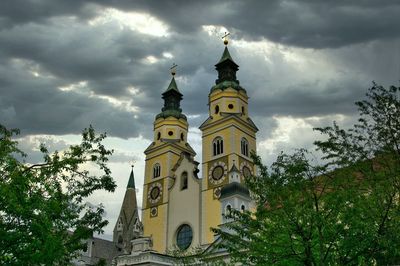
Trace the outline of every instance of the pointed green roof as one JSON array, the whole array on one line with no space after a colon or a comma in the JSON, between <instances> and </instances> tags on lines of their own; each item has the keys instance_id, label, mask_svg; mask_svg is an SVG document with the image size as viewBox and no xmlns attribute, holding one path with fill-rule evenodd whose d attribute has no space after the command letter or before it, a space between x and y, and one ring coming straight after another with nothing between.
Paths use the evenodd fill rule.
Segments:
<instances>
[{"instance_id":1,"label":"pointed green roof","mask_svg":"<svg viewBox=\"0 0 400 266\"><path fill-rule=\"evenodd\" d=\"M219 89L223 90L228 88L232 88L237 90L241 90L246 91L239 85L240 83L236 76L236 72L238 71L239 67L233 60L231 56L227 47L225 47L224 51L220 60L215 66L218 73L218 79L214 82L217 84L212 87L211 92L215 90Z\"/></svg>"},{"instance_id":2,"label":"pointed green roof","mask_svg":"<svg viewBox=\"0 0 400 266\"><path fill-rule=\"evenodd\" d=\"M135 184L134 177L133 168L132 168L129 179L128 183L127 188L130 188L135 189Z\"/></svg>"},{"instance_id":3,"label":"pointed green roof","mask_svg":"<svg viewBox=\"0 0 400 266\"><path fill-rule=\"evenodd\" d=\"M170 91L175 91L179 93L180 94L181 94L178 88L175 80L173 76L171 80L171 81L167 89L163 94L164 94Z\"/></svg>"},{"instance_id":4,"label":"pointed green roof","mask_svg":"<svg viewBox=\"0 0 400 266\"><path fill-rule=\"evenodd\" d=\"M236 64L232 58L227 47L225 47L224 51L221 58L217 64L217 65L227 60L228 60L232 61L236 66Z\"/></svg>"},{"instance_id":5,"label":"pointed green roof","mask_svg":"<svg viewBox=\"0 0 400 266\"><path fill-rule=\"evenodd\" d=\"M156 119L161 117L164 118L171 116L175 117L179 119L182 118L186 120L186 115L182 114L182 110L180 107L180 100L181 102L183 96L178 89L175 79L172 77L171 81L167 89L163 94L162 92L162 97L164 100L164 106L161 110L161 114L160 112L156 117Z\"/></svg>"}]
</instances>

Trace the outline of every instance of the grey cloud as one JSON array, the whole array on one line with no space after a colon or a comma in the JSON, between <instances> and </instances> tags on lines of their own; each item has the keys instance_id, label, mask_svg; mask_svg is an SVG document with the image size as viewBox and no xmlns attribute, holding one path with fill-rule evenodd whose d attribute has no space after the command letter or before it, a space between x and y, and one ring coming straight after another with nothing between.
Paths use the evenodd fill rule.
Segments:
<instances>
[{"instance_id":1,"label":"grey cloud","mask_svg":"<svg viewBox=\"0 0 400 266\"><path fill-rule=\"evenodd\" d=\"M0 4L0 16L5 24L36 22L42 22L57 16L75 16L82 20L86 20L97 15L100 6L117 8L126 11L136 11L149 13L167 23L175 32L186 33L192 33L198 31L201 25L223 25L236 34L236 38L248 38L256 40L265 38L275 42L302 47L315 48L341 47L346 45L371 41L378 39L390 39L399 37L400 33L397 26L400 22L398 14L400 10L399 1L391 0L376 1L372 0L358 1L318 1L312 0L300 1L296 0L282 1L275 0L271 1L241 1L237 0L227 1L155 1L143 0L139 1L103 0L97 1L45 0L32 2L4 0Z\"/></svg>"},{"instance_id":2,"label":"grey cloud","mask_svg":"<svg viewBox=\"0 0 400 266\"><path fill-rule=\"evenodd\" d=\"M105 100L95 98L85 97L80 93L72 91L64 92L56 88L63 85L59 80L30 76L25 72L20 69L7 65L0 67L0 84L2 92L0 98L0 121L8 127L16 127L21 129L22 134L59 134L80 133L83 128L87 127L91 124L99 131L103 132L105 131L112 135L121 137L138 136L142 125L140 125L143 118L133 119L133 114L114 107ZM3 116L3 110L6 110L6 115Z\"/></svg>"},{"instance_id":3,"label":"grey cloud","mask_svg":"<svg viewBox=\"0 0 400 266\"><path fill-rule=\"evenodd\" d=\"M197 31L201 25L224 25L239 37L255 39L265 38L275 42L302 47L317 48L338 47L385 38L389 39L398 37L400 33L396 28L400 23L399 13L400 5L396 0L378 1L317 1L313 0L303 1L292 0L288 1L241 1L237 0L229 1L152 1L144 0L131 2L123 1L96 1L100 4L115 7L125 10L141 10L152 14L160 18L171 26L174 31L188 33Z\"/></svg>"},{"instance_id":4,"label":"grey cloud","mask_svg":"<svg viewBox=\"0 0 400 266\"><path fill-rule=\"evenodd\" d=\"M0 121L8 125L21 128L24 134L55 134L78 133L91 123L100 131L107 131L110 135L126 138L140 135L152 139L151 123L163 104L161 94L166 88L170 80L168 69L172 62L178 63L177 84L184 96L182 107L186 115L197 117L189 120L191 126L199 126L207 114L207 95L217 76L214 65L222 54L222 46L218 37L210 36L199 27L204 24L220 23L229 28L229 17L236 17L238 34L244 34L246 23L253 23L256 27L245 33L244 38L274 38L266 36L271 27L266 27L264 23L278 23L273 27L278 31L287 18L275 19L280 14L294 12L296 5L289 1L286 6L270 1L267 7L255 2L253 13L247 10L252 8L240 2L219 2L208 5L190 2L162 2L151 5L151 1L140 2L101 1L93 5L93 14L100 9L99 5L112 6L127 11L132 10L147 11L165 21L172 27L168 37L155 37L122 28L111 22L103 25L91 26L83 19L89 6L71 2L74 7L52 11L53 5L49 6L47 18L45 12L36 15L39 19L30 18L20 19L15 15L14 27L4 28L0 33L0 60L4 62L0 69ZM277 49L272 49L266 61L265 55L230 45L231 54L240 67L238 77L250 96L250 112L262 130L273 130L273 124L264 125L263 116L286 115L302 117L339 113L352 114L355 110L352 103L361 97L372 80L386 81L396 74L396 61L392 55L397 46L387 38L365 44L355 44L339 48L319 50L314 60L329 60L332 67L337 67L340 74L323 78L325 69L308 69L306 65L298 67L285 60L284 55ZM133 113L96 97L89 97L89 92L94 96L106 96L116 100L123 100L128 106L137 108L138 112ZM56 89L87 80L86 85L77 91L63 92ZM318 2L307 1L301 8L313 13L319 7ZM289 32L281 29L281 34L305 34L302 30L293 26ZM350 6L356 10L358 5L340 2L336 8L345 10ZM373 2L363 2L360 13L373 7ZM154 63L146 63L145 58L151 55L159 60ZM388 1L381 6L375 6L377 11L390 6ZM43 76L34 77L29 72L33 69ZM167 51L175 57L171 59L163 56ZM295 26L306 26L296 22L297 17L292 17ZM325 27L336 27L327 19ZM269 12L267 18L263 15L258 16L258 12ZM138 90L132 94L127 87L133 87ZM13 17L11 12L2 19ZM75 18L64 17L71 14L75 14ZM16 68L15 60L22 60ZM182 15L166 16L175 12ZM336 35L345 39L345 33ZM301 53L303 49L297 49L295 53ZM206 12L213 7L212 13ZM194 17L193 10L199 15ZM188 15L194 19L185 19ZM243 16L246 12L251 16ZM179 27L184 24L186 28Z\"/></svg>"}]
</instances>

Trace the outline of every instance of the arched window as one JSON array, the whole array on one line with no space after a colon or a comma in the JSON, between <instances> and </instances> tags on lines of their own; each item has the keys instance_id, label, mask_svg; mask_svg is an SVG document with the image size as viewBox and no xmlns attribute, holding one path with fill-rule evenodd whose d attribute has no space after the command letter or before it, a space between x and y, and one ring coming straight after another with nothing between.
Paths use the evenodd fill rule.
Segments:
<instances>
[{"instance_id":1,"label":"arched window","mask_svg":"<svg viewBox=\"0 0 400 266\"><path fill-rule=\"evenodd\" d=\"M241 210L242 212L245 211L245 205L242 204L241 206Z\"/></svg>"},{"instance_id":2,"label":"arched window","mask_svg":"<svg viewBox=\"0 0 400 266\"><path fill-rule=\"evenodd\" d=\"M181 133L180 137L182 142L183 140L184 142L184 133Z\"/></svg>"},{"instance_id":3,"label":"arched window","mask_svg":"<svg viewBox=\"0 0 400 266\"><path fill-rule=\"evenodd\" d=\"M231 205L229 203L226 207L225 214L226 215L230 214L230 213L232 209Z\"/></svg>"},{"instance_id":4,"label":"arched window","mask_svg":"<svg viewBox=\"0 0 400 266\"><path fill-rule=\"evenodd\" d=\"M184 190L188 188L188 176L187 172L183 172L181 176L181 190Z\"/></svg>"},{"instance_id":5,"label":"arched window","mask_svg":"<svg viewBox=\"0 0 400 266\"><path fill-rule=\"evenodd\" d=\"M159 165L158 163L154 165L153 170L153 178L161 177L160 176L161 170L160 163Z\"/></svg>"},{"instance_id":6,"label":"arched window","mask_svg":"<svg viewBox=\"0 0 400 266\"><path fill-rule=\"evenodd\" d=\"M247 139L243 138L241 140L241 153L246 156L249 156L248 149L248 143Z\"/></svg>"},{"instance_id":7,"label":"arched window","mask_svg":"<svg viewBox=\"0 0 400 266\"><path fill-rule=\"evenodd\" d=\"M214 139L213 144L213 155L215 156L223 153L223 139L220 137L218 137Z\"/></svg>"},{"instance_id":8,"label":"arched window","mask_svg":"<svg viewBox=\"0 0 400 266\"><path fill-rule=\"evenodd\" d=\"M161 133L159 131L157 134L157 140L160 140L161 136Z\"/></svg>"},{"instance_id":9,"label":"arched window","mask_svg":"<svg viewBox=\"0 0 400 266\"><path fill-rule=\"evenodd\" d=\"M219 107L217 104L215 107L215 114L218 114L219 112Z\"/></svg>"}]
</instances>

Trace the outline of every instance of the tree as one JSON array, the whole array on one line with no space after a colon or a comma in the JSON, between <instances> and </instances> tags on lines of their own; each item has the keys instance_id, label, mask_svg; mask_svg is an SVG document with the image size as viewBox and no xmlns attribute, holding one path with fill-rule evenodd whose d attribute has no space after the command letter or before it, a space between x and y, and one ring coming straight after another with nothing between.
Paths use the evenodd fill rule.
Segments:
<instances>
[{"instance_id":1,"label":"tree","mask_svg":"<svg viewBox=\"0 0 400 266\"><path fill-rule=\"evenodd\" d=\"M324 135L327 139L314 142L316 146L324 155L324 164L316 163L308 151L300 150L291 155L281 153L269 169L262 164L260 157L254 156L255 163L259 169L259 175L247 179L246 184L253 194L256 205L254 212L242 212L233 210L229 216L234 221L225 225L225 229L213 229L222 237L221 246L229 251L233 261L240 262L246 265L345 265L395 264L400 262L400 176L400 109L399 88L393 87L386 89L375 84L369 90L365 100L356 103L359 108L360 116L358 123L348 130L342 129L335 123L330 127L316 129Z\"/></svg>"},{"instance_id":2,"label":"tree","mask_svg":"<svg viewBox=\"0 0 400 266\"><path fill-rule=\"evenodd\" d=\"M67 265L78 251L84 249L86 244L84 240L92 236L93 232L102 232L102 228L108 223L101 217L104 212L103 206L92 207L84 202L85 198L98 190L114 191L116 185L110 175L110 170L107 165L108 156L112 154L112 150L107 150L102 144L105 134L96 135L92 127L83 131L81 144L70 146L66 151L50 153L43 144L39 147L43 155L43 162L36 164L27 164L17 158L28 156L18 148L18 143L12 139L17 134L18 130L8 130L0 124L0 265ZM103 174L99 176L93 175L88 169L88 166Z\"/></svg>"}]
</instances>

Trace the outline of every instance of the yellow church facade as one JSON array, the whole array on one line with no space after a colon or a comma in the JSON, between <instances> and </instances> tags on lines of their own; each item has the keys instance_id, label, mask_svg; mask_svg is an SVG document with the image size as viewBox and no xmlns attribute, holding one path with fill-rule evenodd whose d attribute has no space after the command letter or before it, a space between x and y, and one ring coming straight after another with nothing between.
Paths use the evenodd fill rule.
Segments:
<instances>
[{"instance_id":1,"label":"yellow church facade","mask_svg":"<svg viewBox=\"0 0 400 266\"><path fill-rule=\"evenodd\" d=\"M254 173L255 169L250 156L252 151L256 152L256 136L257 128L250 118L248 111L248 102L249 98L245 89L241 87L236 77L238 66L233 60L226 46L222 56L216 67L218 77L216 84L211 88L208 98L208 117L200 127L202 134L202 162L201 166L195 159L196 154L188 142L187 136L189 125L187 119L180 107L180 103L183 97L177 86L174 75L167 89L162 95L164 106L154 121L154 140L145 151L146 156L143 191L142 210L143 236L151 238L152 244L152 249L162 254L174 249L187 250L211 244L215 238L210 228L215 228L222 224L224 208L233 205L227 201L222 207L220 198L222 189L232 182L231 169L237 169L240 173L239 182L243 182L244 178ZM249 207L247 203L240 203L235 202L244 209ZM202 177L198 176L200 166L202 170Z\"/></svg>"}]
</instances>

